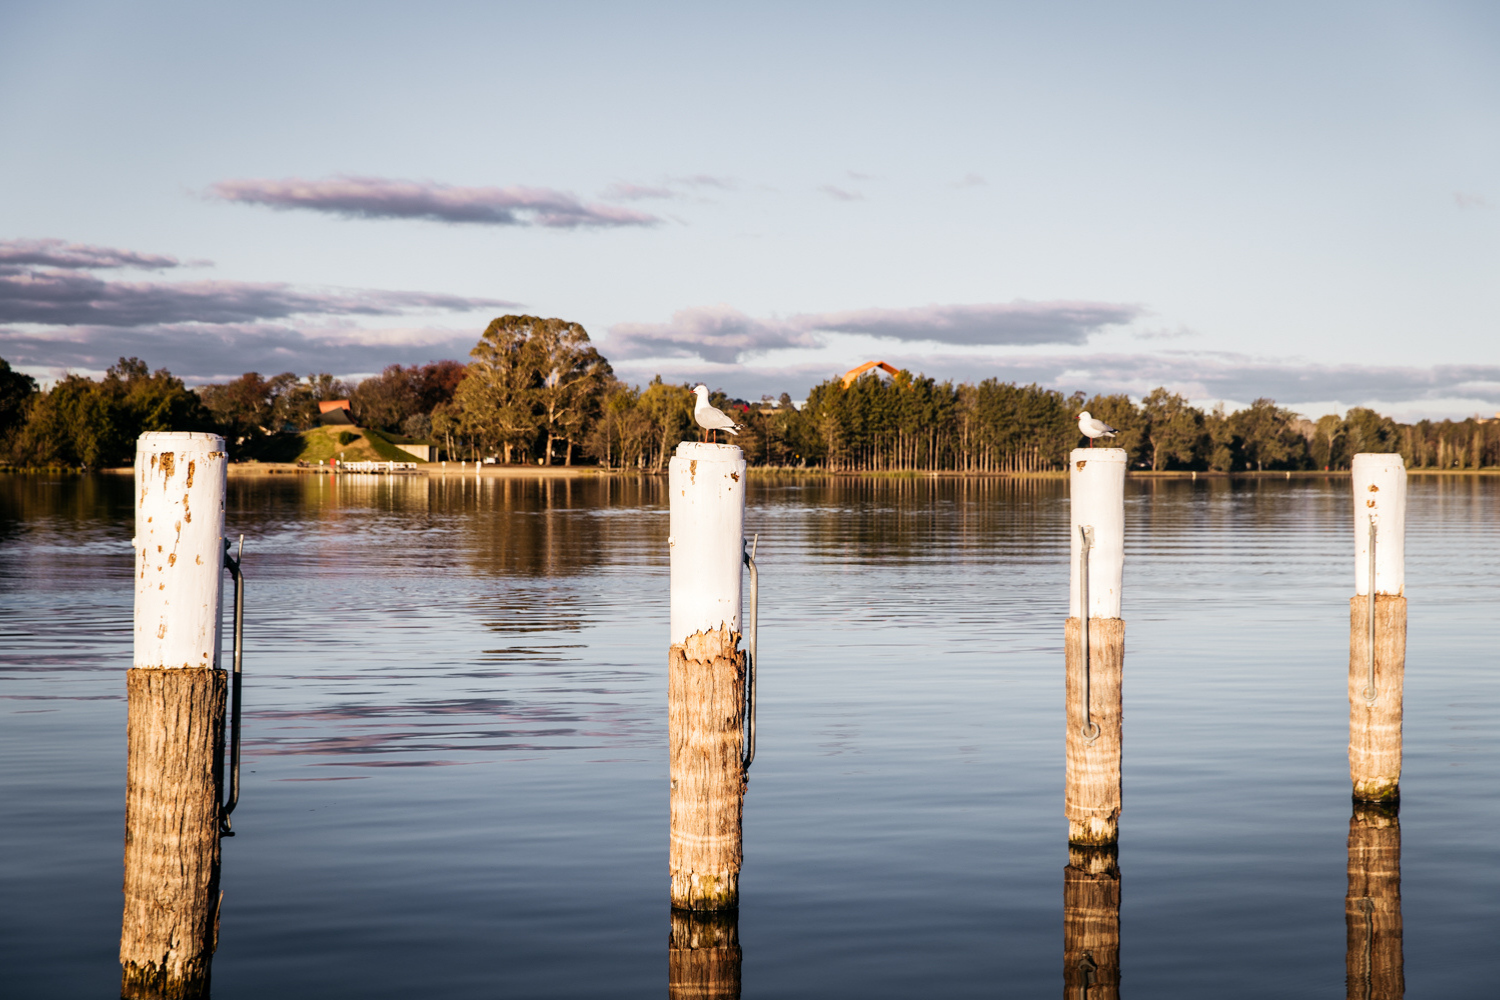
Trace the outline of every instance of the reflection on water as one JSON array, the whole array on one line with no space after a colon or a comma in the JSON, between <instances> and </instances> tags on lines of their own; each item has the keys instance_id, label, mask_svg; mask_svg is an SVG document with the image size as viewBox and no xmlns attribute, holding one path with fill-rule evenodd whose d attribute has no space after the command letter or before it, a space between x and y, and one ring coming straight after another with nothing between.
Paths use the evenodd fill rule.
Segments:
<instances>
[{"instance_id":1,"label":"reflection on water","mask_svg":"<svg viewBox=\"0 0 1500 1000\"><path fill-rule=\"evenodd\" d=\"M668 949L669 997L678 1000L705 998L712 1000L737 1000L741 995L741 976L742 954L738 936L738 915L736 911L689 911L672 909Z\"/></svg>"},{"instance_id":2,"label":"reflection on water","mask_svg":"<svg viewBox=\"0 0 1500 1000\"><path fill-rule=\"evenodd\" d=\"M1121 835L1132 876L1130 950L1119 952L1119 868L1108 858L1065 855L1057 814L1062 778L1062 629L1067 597L1067 484L1059 480L750 478L746 530L760 534L762 664L755 778L746 803L742 898L736 934L672 927L678 991L701 989L715 958L729 983L740 936L751 993L781 997L1040 996L1057 990L1057 871L1063 864L1067 995L1110 996L1122 975L1140 997L1328 997L1347 971L1353 995L1458 996L1485 995L1500 879L1500 801L1472 790L1500 784L1500 749L1488 723L1500 710L1493 609L1500 572L1500 479L1412 477L1407 545L1410 616L1401 910L1396 908L1395 818L1356 814L1347 843L1348 480L1132 481L1126 485L1130 752ZM213 962L215 998L659 997L667 809L666 698L667 574L665 480L651 477L553 479L281 476L230 480L229 531L245 533L248 589L244 789L223 871L222 941ZM16 996L106 996L118 981L125 668L131 659L129 477L0 477L0 896L24 904L0 909L0 963ZM1349 891L1345 927L1329 903ZM1398 914L1423 931L1400 940Z\"/></svg>"},{"instance_id":3,"label":"reflection on water","mask_svg":"<svg viewBox=\"0 0 1500 1000\"><path fill-rule=\"evenodd\" d=\"M1115 847L1084 847L1069 845L1069 864L1064 870L1064 983L1066 1000L1118 1000L1120 985L1120 918L1121 882Z\"/></svg>"},{"instance_id":4,"label":"reflection on water","mask_svg":"<svg viewBox=\"0 0 1500 1000\"><path fill-rule=\"evenodd\" d=\"M1345 902L1346 938L1346 989L1349 1000L1400 1000L1405 993L1401 891L1401 835L1398 804L1355 803L1349 825L1347 874L1348 888Z\"/></svg>"}]
</instances>

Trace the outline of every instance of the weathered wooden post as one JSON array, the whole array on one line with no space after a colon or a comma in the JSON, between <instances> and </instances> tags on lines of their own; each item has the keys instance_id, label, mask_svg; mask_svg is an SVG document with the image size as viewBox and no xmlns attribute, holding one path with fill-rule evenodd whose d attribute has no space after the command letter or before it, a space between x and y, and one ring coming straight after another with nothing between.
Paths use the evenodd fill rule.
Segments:
<instances>
[{"instance_id":1,"label":"weathered wooden post","mask_svg":"<svg viewBox=\"0 0 1500 1000\"><path fill-rule=\"evenodd\" d=\"M1403 929L1400 890L1401 838L1397 803L1375 803L1355 802L1349 828L1346 909L1346 992L1350 1000L1400 1000L1404 995Z\"/></svg>"},{"instance_id":2,"label":"weathered wooden post","mask_svg":"<svg viewBox=\"0 0 1500 1000\"><path fill-rule=\"evenodd\" d=\"M133 666L128 671L127 773L123 919L120 938L123 998L182 998L208 996L211 957L216 941L220 852L221 788L227 677L219 665L221 580L226 558L223 540L226 459L223 438L209 433L145 433L138 441L135 465L135 585Z\"/></svg>"},{"instance_id":3,"label":"weathered wooden post","mask_svg":"<svg viewBox=\"0 0 1500 1000\"><path fill-rule=\"evenodd\" d=\"M1065 998L1085 997L1091 1000L1115 1000L1119 997L1120 967L1119 959L1121 882L1114 848L1069 846L1069 864L1065 869L1064 898L1064 972Z\"/></svg>"},{"instance_id":4,"label":"weathered wooden post","mask_svg":"<svg viewBox=\"0 0 1500 1000\"><path fill-rule=\"evenodd\" d=\"M1352 463L1354 514L1356 596L1350 602L1350 655L1348 681L1350 708L1349 760L1354 799L1366 801L1397 801L1402 760L1403 695L1407 608L1404 592L1404 539L1406 496L1406 471L1400 454L1357 454Z\"/></svg>"},{"instance_id":5,"label":"weathered wooden post","mask_svg":"<svg viewBox=\"0 0 1500 1000\"><path fill-rule=\"evenodd\" d=\"M1121 806L1122 684L1125 624L1120 616L1124 549L1123 491L1127 457L1124 449L1077 448L1070 454L1070 609L1065 631L1066 665L1066 779L1065 802L1070 844L1100 846L1116 844ZM1086 644L1081 621L1088 621Z\"/></svg>"},{"instance_id":6,"label":"weathered wooden post","mask_svg":"<svg viewBox=\"0 0 1500 1000\"><path fill-rule=\"evenodd\" d=\"M669 942L669 998L684 1000L737 1000L741 995L742 954L737 935L737 914L734 910L705 912L672 910Z\"/></svg>"},{"instance_id":7,"label":"weathered wooden post","mask_svg":"<svg viewBox=\"0 0 1500 1000\"><path fill-rule=\"evenodd\" d=\"M668 681L671 906L687 910L735 909L742 856L743 761L746 661L738 646L741 630L741 588L746 461L736 446L684 442L679 445L669 467L671 626Z\"/></svg>"}]
</instances>

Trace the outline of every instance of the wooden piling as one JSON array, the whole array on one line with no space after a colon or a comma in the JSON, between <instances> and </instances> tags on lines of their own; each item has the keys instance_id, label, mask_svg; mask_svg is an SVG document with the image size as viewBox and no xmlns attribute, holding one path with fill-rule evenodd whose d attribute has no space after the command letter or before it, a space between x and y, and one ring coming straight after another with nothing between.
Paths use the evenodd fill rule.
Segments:
<instances>
[{"instance_id":1,"label":"wooden piling","mask_svg":"<svg viewBox=\"0 0 1500 1000\"><path fill-rule=\"evenodd\" d=\"M1404 967L1400 877L1401 838L1397 803L1355 803L1349 827L1346 908L1346 995L1353 1000L1400 1000L1404 995Z\"/></svg>"},{"instance_id":2,"label":"wooden piling","mask_svg":"<svg viewBox=\"0 0 1500 1000\"><path fill-rule=\"evenodd\" d=\"M127 673L127 770L123 910L120 941L121 993L127 1000L208 996L211 955L216 943L219 896L219 829L227 674L219 666L221 585L226 464L223 439L214 434L154 433L141 436L136 453L135 610L133 665Z\"/></svg>"},{"instance_id":3,"label":"wooden piling","mask_svg":"<svg viewBox=\"0 0 1500 1000\"><path fill-rule=\"evenodd\" d=\"M745 658L739 649L743 539L745 459L737 446L683 442L669 466L670 519L671 617L668 681L671 906L701 912L736 908L742 852L742 816L745 779L742 761L745 694Z\"/></svg>"},{"instance_id":4,"label":"wooden piling","mask_svg":"<svg viewBox=\"0 0 1500 1000\"><path fill-rule=\"evenodd\" d=\"M1354 457L1351 478L1353 485L1356 595L1350 601L1350 649L1348 683L1350 710L1349 764L1354 798L1363 801L1397 801L1402 760L1402 735L1407 606L1404 591L1404 541L1406 474L1400 454L1361 454Z\"/></svg>"},{"instance_id":5,"label":"wooden piling","mask_svg":"<svg viewBox=\"0 0 1500 1000\"><path fill-rule=\"evenodd\" d=\"M1118 841L1118 820L1122 803L1122 686L1125 622L1119 618L1090 620L1090 651L1089 716L1099 735L1091 743L1083 736L1081 631L1078 619L1070 617L1066 623L1066 685L1067 713L1065 810L1069 826L1069 843L1079 845L1112 845Z\"/></svg>"},{"instance_id":6,"label":"wooden piling","mask_svg":"<svg viewBox=\"0 0 1500 1000\"><path fill-rule=\"evenodd\" d=\"M1115 850L1111 848L1069 846L1069 864L1064 871L1064 996L1070 1000L1084 996L1092 1000L1115 1000L1119 997L1120 967L1119 957L1121 885Z\"/></svg>"},{"instance_id":7,"label":"wooden piling","mask_svg":"<svg viewBox=\"0 0 1500 1000\"><path fill-rule=\"evenodd\" d=\"M736 1000L740 997L742 956L737 934L737 914L734 910L705 912L672 910L669 942L669 998L675 1000Z\"/></svg>"},{"instance_id":8,"label":"wooden piling","mask_svg":"<svg viewBox=\"0 0 1500 1000\"><path fill-rule=\"evenodd\" d=\"M1070 456L1070 614L1065 625L1066 772L1065 807L1071 845L1105 846L1117 843L1122 798L1122 695L1125 624L1121 616L1124 540L1123 488L1127 453L1121 449L1075 449ZM1087 649L1080 622L1089 620Z\"/></svg>"}]
</instances>

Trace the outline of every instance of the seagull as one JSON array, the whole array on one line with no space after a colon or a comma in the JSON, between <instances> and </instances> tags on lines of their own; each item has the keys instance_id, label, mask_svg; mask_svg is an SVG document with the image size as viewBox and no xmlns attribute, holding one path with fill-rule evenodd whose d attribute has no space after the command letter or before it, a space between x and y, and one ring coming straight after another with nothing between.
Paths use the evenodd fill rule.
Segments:
<instances>
[{"instance_id":1,"label":"seagull","mask_svg":"<svg viewBox=\"0 0 1500 1000\"><path fill-rule=\"evenodd\" d=\"M1092 417L1088 411L1084 411L1079 414L1078 422L1080 430L1090 441L1090 447L1093 447L1094 439L1103 436L1115 436L1117 430L1100 420Z\"/></svg>"},{"instance_id":2,"label":"seagull","mask_svg":"<svg viewBox=\"0 0 1500 1000\"><path fill-rule=\"evenodd\" d=\"M695 420L699 426L710 432L725 431L732 435L737 435L740 426L729 416L709 403L707 386L700 383L693 390L697 397L694 413Z\"/></svg>"}]
</instances>

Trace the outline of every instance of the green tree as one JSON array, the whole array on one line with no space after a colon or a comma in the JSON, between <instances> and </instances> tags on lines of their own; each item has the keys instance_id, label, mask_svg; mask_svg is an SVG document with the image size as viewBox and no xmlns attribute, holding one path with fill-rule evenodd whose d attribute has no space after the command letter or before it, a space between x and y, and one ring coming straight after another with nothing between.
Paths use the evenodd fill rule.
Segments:
<instances>
[{"instance_id":1,"label":"green tree","mask_svg":"<svg viewBox=\"0 0 1500 1000\"><path fill-rule=\"evenodd\" d=\"M543 458L548 465L553 463L556 441L565 443L564 465L572 465L573 448L582 441L589 423L598 414L601 391L614 379L611 366L591 343L585 329L579 324L558 319L539 320L532 317L521 317L529 323L529 336L536 353L540 379L534 391L540 429L547 435Z\"/></svg>"},{"instance_id":2,"label":"green tree","mask_svg":"<svg viewBox=\"0 0 1500 1000\"><path fill-rule=\"evenodd\" d=\"M1229 420L1235 436L1239 439L1242 456L1246 467L1254 466L1255 470L1302 468L1307 462L1307 448L1305 440L1291 425L1296 418L1290 410L1279 407L1270 398L1258 398L1249 408L1235 412Z\"/></svg>"},{"instance_id":3,"label":"green tree","mask_svg":"<svg viewBox=\"0 0 1500 1000\"><path fill-rule=\"evenodd\" d=\"M1188 469L1198 463L1204 450L1207 438L1203 413L1189 404L1188 399L1159 386L1143 399L1141 408L1146 427L1145 431L1151 469L1162 470L1172 466Z\"/></svg>"}]
</instances>

